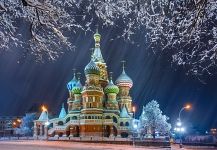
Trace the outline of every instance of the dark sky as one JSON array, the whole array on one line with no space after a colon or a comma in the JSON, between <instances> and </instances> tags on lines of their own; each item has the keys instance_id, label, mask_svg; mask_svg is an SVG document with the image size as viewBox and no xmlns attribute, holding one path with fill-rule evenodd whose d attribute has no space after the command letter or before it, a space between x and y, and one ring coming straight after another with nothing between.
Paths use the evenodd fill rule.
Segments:
<instances>
[{"instance_id":1,"label":"dark sky","mask_svg":"<svg viewBox=\"0 0 217 150\"><path fill-rule=\"evenodd\" d=\"M101 48L103 55L108 67L108 71L114 72L113 78L116 79L121 72L121 60L127 60L127 65L126 72L134 80L134 85L131 91L134 105L137 107L137 117L140 115L142 106L151 100L154 99L158 101L163 112L165 114L170 117L171 124L178 118L178 113L182 106L188 102L193 105L193 109L188 112L183 112L182 117L185 122L191 123L201 128L208 128L217 126L217 117L216 113L217 103L217 76L204 77L206 84L202 84L197 78L185 75L186 69L172 65L171 66L170 59L167 54L155 55L148 49L146 45L137 46L121 39L117 39L113 41L109 40L118 34L114 29L99 29L102 36ZM0 116L5 115L23 115L33 104L47 104L50 112L58 113L63 102L66 104L68 93L66 87L67 82L72 79L73 70L71 69L75 68L83 74L83 69L90 59L90 48L94 47L93 33L80 33L75 34L72 42L77 46L75 52L68 52L56 61L54 62L36 63L32 58L22 59L19 64L17 62L20 56L21 49L12 48L11 52L4 53L0 55ZM84 83L84 75L82 78L82 83Z\"/></svg>"}]
</instances>

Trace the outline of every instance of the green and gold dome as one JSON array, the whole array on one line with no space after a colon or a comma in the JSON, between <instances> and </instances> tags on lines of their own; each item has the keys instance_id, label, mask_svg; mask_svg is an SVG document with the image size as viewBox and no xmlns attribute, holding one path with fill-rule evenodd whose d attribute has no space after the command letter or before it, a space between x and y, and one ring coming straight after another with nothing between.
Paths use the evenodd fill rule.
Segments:
<instances>
[{"instance_id":1,"label":"green and gold dome","mask_svg":"<svg viewBox=\"0 0 217 150\"><path fill-rule=\"evenodd\" d=\"M85 75L92 74L100 75L100 69L99 68L93 60L91 58L91 60L87 65L84 70L85 74Z\"/></svg>"},{"instance_id":2,"label":"green and gold dome","mask_svg":"<svg viewBox=\"0 0 217 150\"><path fill-rule=\"evenodd\" d=\"M119 94L117 93L119 93L119 89L118 86L114 85L112 79L111 79L109 83L105 88L104 90L106 94L111 93Z\"/></svg>"}]
</instances>

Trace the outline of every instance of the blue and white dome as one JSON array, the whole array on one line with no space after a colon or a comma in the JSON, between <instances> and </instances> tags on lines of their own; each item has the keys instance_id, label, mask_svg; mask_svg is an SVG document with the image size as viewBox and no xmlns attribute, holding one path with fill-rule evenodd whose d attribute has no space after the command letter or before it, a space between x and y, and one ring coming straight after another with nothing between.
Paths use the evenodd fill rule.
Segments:
<instances>
[{"instance_id":1,"label":"blue and white dome","mask_svg":"<svg viewBox=\"0 0 217 150\"><path fill-rule=\"evenodd\" d=\"M75 86L74 88L73 86L72 92L75 94L80 94L82 91L82 85L80 81L81 80L78 80Z\"/></svg>"},{"instance_id":2,"label":"blue and white dome","mask_svg":"<svg viewBox=\"0 0 217 150\"><path fill-rule=\"evenodd\" d=\"M73 88L74 87L76 86L77 82L77 80L75 75L75 73L73 78L69 83L68 81L67 88L70 92Z\"/></svg>"}]
</instances>

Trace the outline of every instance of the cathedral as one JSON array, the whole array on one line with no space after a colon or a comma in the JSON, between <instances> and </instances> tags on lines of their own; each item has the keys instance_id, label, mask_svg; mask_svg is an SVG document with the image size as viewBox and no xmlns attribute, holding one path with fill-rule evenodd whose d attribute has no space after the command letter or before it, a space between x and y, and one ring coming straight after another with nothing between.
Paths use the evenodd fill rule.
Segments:
<instances>
[{"instance_id":1,"label":"cathedral","mask_svg":"<svg viewBox=\"0 0 217 150\"><path fill-rule=\"evenodd\" d=\"M34 137L94 137L119 137L126 138L132 135L133 127L133 116L134 114L132 104L132 99L129 93L130 90L133 85L133 80L127 75L123 64L123 68L122 72L115 82L113 82L112 76L108 77L107 66L103 58L100 47L100 42L101 36L98 31L94 34L95 46L89 62L84 69L85 76L86 80L83 86L80 81L80 77L74 73L74 77L67 85L69 96L67 100L68 110L66 111L63 104L58 117L52 119L48 118L48 111L44 108L38 120L34 120Z\"/></svg>"}]
</instances>

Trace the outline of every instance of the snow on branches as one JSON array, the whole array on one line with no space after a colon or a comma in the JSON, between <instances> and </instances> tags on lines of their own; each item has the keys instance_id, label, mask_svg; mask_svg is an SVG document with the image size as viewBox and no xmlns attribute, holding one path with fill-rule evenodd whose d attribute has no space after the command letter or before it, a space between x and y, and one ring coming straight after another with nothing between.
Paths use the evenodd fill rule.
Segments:
<instances>
[{"instance_id":1,"label":"snow on branches","mask_svg":"<svg viewBox=\"0 0 217 150\"><path fill-rule=\"evenodd\" d=\"M217 40L217 0L127 0L54 0L4 0L0 2L0 33L1 49L6 49L10 47L12 43L16 46L20 46L25 42L20 34L17 34L18 27L16 20L23 19L30 25L29 29L31 36L29 41L30 53L41 59L46 57L53 61L62 53L73 48L73 44L68 41L67 31L75 32L79 29L85 31L93 31L96 24L118 28L121 33L118 37L133 41L134 35L138 34L143 40L145 44L149 45L149 48L155 52L167 51L171 56L171 63L186 67L187 73L195 75L212 74L213 70L216 66Z\"/></svg>"},{"instance_id":2,"label":"snow on branches","mask_svg":"<svg viewBox=\"0 0 217 150\"><path fill-rule=\"evenodd\" d=\"M169 118L165 115L163 115L161 110L160 110L158 102L154 100L153 100L150 102L145 106L143 108L142 115L141 113L140 119L141 125L144 130L147 134L154 134L156 132L160 132L158 133L165 134L170 132L171 126L168 122Z\"/></svg>"}]
</instances>

